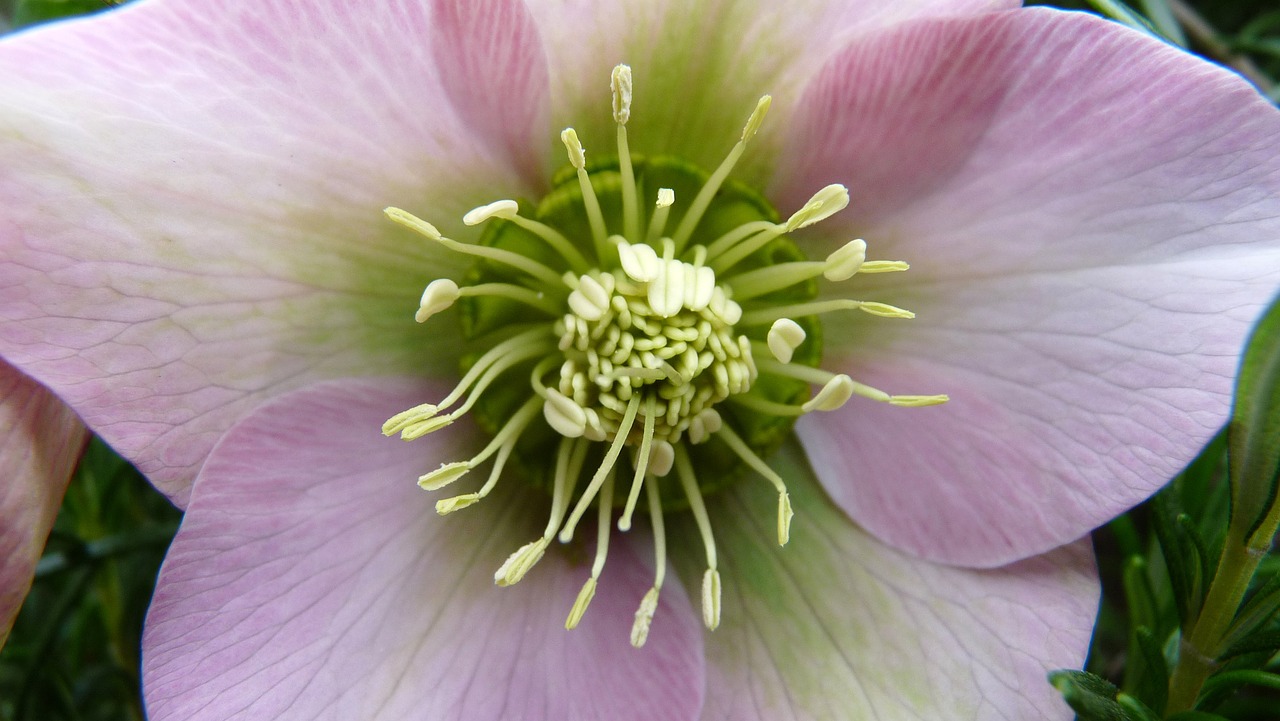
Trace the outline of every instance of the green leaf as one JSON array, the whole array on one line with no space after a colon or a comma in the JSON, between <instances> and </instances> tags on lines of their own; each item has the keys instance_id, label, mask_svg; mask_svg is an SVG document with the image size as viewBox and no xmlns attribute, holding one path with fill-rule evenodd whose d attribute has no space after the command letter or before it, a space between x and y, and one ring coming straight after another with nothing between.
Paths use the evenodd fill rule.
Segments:
<instances>
[{"instance_id":1,"label":"green leaf","mask_svg":"<svg viewBox=\"0 0 1280 721\"><path fill-rule=\"evenodd\" d=\"M1151 705L1155 712L1162 712L1168 692L1169 669L1160 642L1150 628L1143 626L1135 626L1132 633L1130 655L1126 670L1125 687L1129 693Z\"/></svg>"},{"instance_id":2,"label":"green leaf","mask_svg":"<svg viewBox=\"0 0 1280 721\"><path fill-rule=\"evenodd\" d=\"M1254 330L1242 361L1237 381L1235 404L1228 429L1229 467L1232 490L1232 511L1231 524L1247 541L1255 534L1275 503L1280 459L1280 304L1273 303Z\"/></svg>"},{"instance_id":3,"label":"green leaf","mask_svg":"<svg viewBox=\"0 0 1280 721\"><path fill-rule=\"evenodd\" d=\"M1064 700L1077 714L1079 721L1150 721L1156 717L1152 715L1146 715L1125 706L1133 706L1132 700L1128 700L1123 706L1117 699L1120 690L1108 681L1097 676L1082 671L1068 670L1060 670L1049 673L1049 681L1062 695ZM1143 708L1141 704L1137 704L1136 709Z\"/></svg>"},{"instance_id":4,"label":"green leaf","mask_svg":"<svg viewBox=\"0 0 1280 721\"><path fill-rule=\"evenodd\" d=\"M1198 705L1208 708L1213 708L1242 687L1247 686L1255 686L1275 690L1280 690L1280 675L1257 670L1235 670L1221 673L1211 677L1204 683Z\"/></svg>"},{"instance_id":5,"label":"green leaf","mask_svg":"<svg viewBox=\"0 0 1280 721\"><path fill-rule=\"evenodd\" d=\"M1178 713L1168 717L1165 721L1230 721L1232 720L1216 714L1200 711L1191 710Z\"/></svg>"},{"instance_id":6,"label":"green leaf","mask_svg":"<svg viewBox=\"0 0 1280 721\"><path fill-rule=\"evenodd\" d=\"M1262 652L1273 654L1280 650L1280 631L1264 631L1243 638L1231 645L1217 660L1221 662L1243 655Z\"/></svg>"},{"instance_id":7,"label":"green leaf","mask_svg":"<svg viewBox=\"0 0 1280 721\"><path fill-rule=\"evenodd\" d=\"M12 24L16 28L25 27L55 20L98 12L120 3L109 0L17 0L14 7Z\"/></svg>"}]
</instances>

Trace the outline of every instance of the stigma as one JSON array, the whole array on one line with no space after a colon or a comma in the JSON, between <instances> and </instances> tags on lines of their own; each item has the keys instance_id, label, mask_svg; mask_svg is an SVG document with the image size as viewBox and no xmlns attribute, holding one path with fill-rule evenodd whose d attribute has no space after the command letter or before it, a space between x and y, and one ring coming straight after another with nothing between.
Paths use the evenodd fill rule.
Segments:
<instances>
[{"instance_id":1,"label":"stigma","mask_svg":"<svg viewBox=\"0 0 1280 721\"><path fill-rule=\"evenodd\" d=\"M843 185L822 187L793 215L782 220L759 195L730 176L765 121L772 98L761 97L722 163L709 173L676 158L634 155L626 127L631 116L631 68L619 64L611 75L615 154L593 164L573 127L561 133L569 166L553 179L553 191L532 209L504 198L467 212L464 225L484 227L477 242L449 239L430 223L398 208L386 208L387 217L449 250L474 257L475 265L462 283L444 277L428 283L414 317L420 324L459 304L465 334L476 347L456 388L442 399L415 406L386 420L382 432L412 441L471 413L493 436L472 458L448 462L418 478L421 488L439 492L484 466L489 473L478 489L436 501L436 511L443 516L482 502L504 476L519 476L550 491L550 509L543 534L512 553L493 575L498 586L516 585L555 544L571 543L585 514L596 513L595 556L583 587L567 611L566 629L578 626L602 581L612 532L629 532L637 512L647 514L654 536L655 580L638 605L629 640L636 648L645 645L665 578L667 557L664 510L689 512L700 533L706 566L701 585L702 617L709 630L721 623L721 585L713 525L703 498L739 475L757 475L777 491L776 518L776 542L788 543L793 513L785 480L765 462L802 414L837 410L855 397L909 408L944 403L945 395L895 395L820 368L820 314L857 311L888 319L912 319L912 312L881 302L817 296L818 282L841 283L861 274L906 271L906 262L867 259L867 243L853 238L823 259L809 261L788 236L844 210L850 198Z\"/></svg>"}]
</instances>

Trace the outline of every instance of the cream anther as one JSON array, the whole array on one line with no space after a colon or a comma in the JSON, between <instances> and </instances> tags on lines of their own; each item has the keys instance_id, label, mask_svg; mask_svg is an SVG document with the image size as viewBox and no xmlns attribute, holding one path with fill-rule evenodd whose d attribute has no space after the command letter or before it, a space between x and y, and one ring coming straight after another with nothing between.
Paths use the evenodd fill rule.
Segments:
<instances>
[{"instance_id":1,"label":"cream anther","mask_svg":"<svg viewBox=\"0 0 1280 721\"><path fill-rule=\"evenodd\" d=\"M719 626L721 615L721 582L718 570L709 568L705 571L701 589L701 597L702 613L705 626L710 630L714 631Z\"/></svg>"},{"instance_id":2,"label":"cream anther","mask_svg":"<svg viewBox=\"0 0 1280 721\"><path fill-rule=\"evenodd\" d=\"M721 429L723 421L718 411L711 408L707 408L692 418L688 431L688 437L691 444L697 445L706 441L715 433Z\"/></svg>"},{"instance_id":3,"label":"cream anther","mask_svg":"<svg viewBox=\"0 0 1280 721\"><path fill-rule=\"evenodd\" d=\"M657 193L656 206L658 208L668 208L674 204L675 196L673 190L668 188L660 188Z\"/></svg>"},{"instance_id":4,"label":"cream anther","mask_svg":"<svg viewBox=\"0 0 1280 721\"><path fill-rule=\"evenodd\" d=\"M863 264L859 271L861 274L868 274L892 272L900 272L909 270L909 264L903 261L868 261Z\"/></svg>"},{"instance_id":5,"label":"cream anther","mask_svg":"<svg viewBox=\"0 0 1280 721\"><path fill-rule=\"evenodd\" d=\"M451 307L460 295L459 288L455 282L446 278L441 278L431 282L423 292L420 302L420 306L415 315L416 322L423 323L437 313Z\"/></svg>"},{"instance_id":6,"label":"cream anther","mask_svg":"<svg viewBox=\"0 0 1280 721\"><path fill-rule=\"evenodd\" d=\"M469 462L450 462L442 465L437 469L419 477L418 484L421 488L430 491L438 490L456 481L468 472L472 467Z\"/></svg>"},{"instance_id":7,"label":"cream anther","mask_svg":"<svg viewBox=\"0 0 1280 721\"><path fill-rule=\"evenodd\" d=\"M659 593L657 588L651 588L643 598L635 616L630 638L631 645L636 648L642 648L647 640L654 614L657 608Z\"/></svg>"},{"instance_id":8,"label":"cream anther","mask_svg":"<svg viewBox=\"0 0 1280 721\"><path fill-rule=\"evenodd\" d=\"M896 395L890 397L889 402L892 405L904 407L923 407L943 404L949 401L949 396L944 395Z\"/></svg>"},{"instance_id":9,"label":"cream anther","mask_svg":"<svg viewBox=\"0 0 1280 721\"><path fill-rule=\"evenodd\" d=\"M552 428L562 435L568 438L576 438L584 435L587 425L587 415L585 410L576 402L555 389L548 389L546 401L543 407L544 417Z\"/></svg>"},{"instance_id":10,"label":"cream anther","mask_svg":"<svg viewBox=\"0 0 1280 721\"><path fill-rule=\"evenodd\" d=\"M806 334L803 328L794 321L788 318L783 318L775 321L768 332L767 337L767 344L772 355L781 363L790 363L793 353L806 338Z\"/></svg>"},{"instance_id":11,"label":"cream anther","mask_svg":"<svg viewBox=\"0 0 1280 721\"><path fill-rule=\"evenodd\" d=\"M772 99L770 95L764 95L758 100L757 104L744 127L740 139L744 142L751 140L757 134L763 123L771 104Z\"/></svg>"},{"instance_id":12,"label":"cream anther","mask_svg":"<svg viewBox=\"0 0 1280 721\"><path fill-rule=\"evenodd\" d=\"M860 239L856 239L849 242L829 255L826 260L826 266L823 272L824 277L835 282L844 281L854 276L864 264L866 251L866 242Z\"/></svg>"},{"instance_id":13,"label":"cream anther","mask_svg":"<svg viewBox=\"0 0 1280 721\"><path fill-rule=\"evenodd\" d=\"M858 309L869 314L882 317L906 319L911 319L916 316L913 312L884 303L869 301L861 301L859 305Z\"/></svg>"},{"instance_id":14,"label":"cream anther","mask_svg":"<svg viewBox=\"0 0 1280 721\"><path fill-rule=\"evenodd\" d=\"M780 546L785 546L788 542L791 522L794 515L790 502L789 495L786 491L782 491L779 496L778 505L777 531L778 535L778 542Z\"/></svg>"},{"instance_id":15,"label":"cream anther","mask_svg":"<svg viewBox=\"0 0 1280 721\"><path fill-rule=\"evenodd\" d=\"M476 208L463 215L463 223L468 226L475 226L493 218L511 219L518 214L518 204L513 200L503 199Z\"/></svg>"},{"instance_id":16,"label":"cream anther","mask_svg":"<svg viewBox=\"0 0 1280 721\"><path fill-rule=\"evenodd\" d=\"M672 260L660 261L657 276L649 283L647 295L649 305L656 314L664 318L675 315L683 307L686 281L686 264Z\"/></svg>"},{"instance_id":17,"label":"cream anther","mask_svg":"<svg viewBox=\"0 0 1280 721\"><path fill-rule=\"evenodd\" d=\"M482 496L476 493L470 493L455 497L436 501L435 508L437 514L443 516L471 506L478 502Z\"/></svg>"},{"instance_id":18,"label":"cream anther","mask_svg":"<svg viewBox=\"0 0 1280 721\"><path fill-rule=\"evenodd\" d=\"M841 374L832 377L811 400L802 405L802 409L806 412L819 411L833 411L843 406L855 392L854 382L847 375Z\"/></svg>"},{"instance_id":19,"label":"cream anther","mask_svg":"<svg viewBox=\"0 0 1280 721\"><path fill-rule=\"evenodd\" d=\"M842 185L832 184L821 189L799 210L794 213L787 221L784 226L787 233L809 226L826 219L848 206L849 200L848 190Z\"/></svg>"},{"instance_id":20,"label":"cream anther","mask_svg":"<svg viewBox=\"0 0 1280 721\"><path fill-rule=\"evenodd\" d=\"M597 586L597 579L591 576L584 584L576 598L565 623L565 630L572 630L577 627L595 594Z\"/></svg>"},{"instance_id":21,"label":"cream anther","mask_svg":"<svg viewBox=\"0 0 1280 721\"><path fill-rule=\"evenodd\" d=\"M396 223L416 231L430 239L438 241L443 239L441 232L432 224L401 209L393 207L384 208L384 214L390 219Z\"/></svg>"},{"instance_id":22,"label":"cream anther","mask_svg":"<svg viewBox=\"0 0 1280 721\"><path fill-rule=\"evenodd\" d=\"M647 471L651 476L662 477L668 475L674 463L674 448L670 442L663 440L655 440L651 446Z\"/></svg>"},{"instance_id":23,"label":"cream anther","mask_svg":"<svg viewBox=\"0 0 1280 721\"><path fill-rule=\"evenodd\" d=\"M658 276L662 262L653 248L646 244L631 244L623 242L618 244L618 252L623 271L634 281L646 283L651 281Z\"/></svg>"},{"instance_id":24,"label":"cream anther","mask_svg":"<svg viewBox=\"0 0 1280 721\"><path fill-rule=\"evenodd\" d=\"M511 554L494 575L495 583L499 586L509 586L519 582L543 556L548 544L548 539L542 538L527 544Z\"/></svg>"},{"instance_id":25,"label":"cream anther","mask_svg":"<svg viewBox=\"0 0 1280 721\"><path fill-rule=\"evenodd\" d=\"M568 303L571 310L580 317L589 321L596 321L601 319L610 308L611 302L611 288L607 288L589 274L579 277L578 288L569 294Z\"/></svg>"},{"instance_id":26,"label":"cream anther","mask_svg":"<svg viewBox=\"0 0 1280 721\"><path fill-rule=\"evenodd\" d=\"M613 69L611 76L611 84L613 108L613 117L618 125L625 125L629 121L632 98L632 75L630 67L624 64L620 64Z\"/></svg>"},{"instance_id":27,"label":"cream anther","mask_svg":"<svg viewBox=\"0 0 1280 721\"><path fill-rule=\"evenodd\" d=\"M577 136L576 131L572 128L567 128L561 132L561 139L567 150L569 160L572 166L577 169L583 169L585 165L585 151Z\"/></svg>"}]
</instances>

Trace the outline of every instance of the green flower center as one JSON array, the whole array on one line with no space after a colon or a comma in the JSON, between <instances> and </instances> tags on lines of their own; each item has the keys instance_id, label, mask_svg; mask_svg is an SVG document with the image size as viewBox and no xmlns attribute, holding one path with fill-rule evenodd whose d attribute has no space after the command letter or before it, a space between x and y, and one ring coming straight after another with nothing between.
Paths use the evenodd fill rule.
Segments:
<instances>
[{"instance_id":1,"label":"green flower center","mask_svg":"<svg viewBox=\"0 0 1280 721\"><path fill-rule=\"evenodd\" d=\"M822 261L808 261L787 235L844 209L849 199L844 186L827 186L783 223L766 200L728 176L762 123L771 99L763 96L724 162L711 174L675 158L632 156L628 144L631 78L629 67L619 65L612 74L618 155L589 164L573 128L561 134L571 165L553 179L553 189L526 218L515 200L500 200L466 214L465 224L487 226L476 244L445 238L433 225L397 208L386 209L389 218L478 261L461 284L446 278L430 283L415 318L420 322L457 303L465 336L482 350L466 357L464 378L447 398L408 409L388 420L382 431L411 441L471 413L494 438L475 458L444 464L418 479L424 489L439 490L493 459L489 478L479 490L436 502L437 513L448 515L488 496L507 467L551 493L551 515L542 536L514 552L494 576L499 586L513 585L535 566L555 538L569 543L582 516L593 507L598 515L596 554L591 573L565 621L573 629L587 610L605 563L615 511L619 530L628 531L636 510L647 512L654 530L656 561L655 584L641 601L630 637L637 648L646 640L665 575L664 509L689 509L702 535L708 567L702 582L703 619L710 629L720 622L720 583L714 538L703 498L748 469L770 481L778 492L777 531L780 545L788 540L792 511L784 480L764 462L803 413L838 409L854 395L907 407L945 402L946 396L894 396L820 369L820 313L854 309L885 317L910 318L909 312L881 303L841 299L817 300L819 277L843 282L856 274L907 270L901 261L866 261L864 241L852 240ZM646 213L641 206L645 196L657 199ZM618 482L626 483L627 494L614 494Z\"/></svg>"}]
</instances>

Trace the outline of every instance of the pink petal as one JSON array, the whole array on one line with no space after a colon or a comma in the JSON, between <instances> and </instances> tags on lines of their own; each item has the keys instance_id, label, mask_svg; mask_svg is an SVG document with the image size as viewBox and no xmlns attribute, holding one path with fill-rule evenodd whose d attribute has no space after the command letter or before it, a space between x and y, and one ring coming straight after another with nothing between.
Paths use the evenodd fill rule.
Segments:
<instances>
[{"instance_id":1,"label":"pink petal","mask_svg":"<svg viewBox=\"0 0 1280 721\"><path fill-rule=\"evenodd\" d=\"M991 719L1071 719L1073 714L1046 680L1047 670L1081 667L1088 647L1099 591L1090 545L1085 541L996 570L970 570L938 565L897 552L856 527L821 493L795 448L770 461L789 481L795 515L789 545L777 548L772 521L773 493L761 479L746 479L712 503L710 513L719 546L723 587L722 626L708 636L708 698L704 718L740 721L790 719L916 719L932 721Z\"/></svg>"},{"instance_id":2,"label":"pink petal","mask_svg":"<svg viewBox=\"0 0 1280 721\"><path fill-rule=\"evenodd\" d=\"M930 409L898 409L857 401L829 417L801 422L800 434L824 485L858 523L888 542L932 559L977 566L1000 565L1068 542L1143 499L1183 467L1226 419L1236 364L1246 332L1280 281L1280 115L1237 77L1145 37L1089 16L1034 9L980 18L916 23L850 47L830 64L806 94L807 112L796 124L796 162L782 174L778 192L798 203L809 189L835 180L849 183L855 202L826 229L832 242L858 234L868 239L871 257L908 260L912 271L864 280L830 291L893 303L917 312L915 321L831 317L826 366L894 394L950 393L952 403Z\"/></svg>"},{"instance_id":3,"label":"pink petal","mask_svg":"<svg viewBox=\"0 0 1280 721\"><path fill-rule=\"evenodd\" d=\"M150 718L156 721L240 718L301 719L463 718L468 719L694 719L703 699L702 643L695 614L677 582L666 584L648 644L638 652L628 642L634 610L652 582L647 541L634 548L629 535L613 545L598 593L579 629L567 633L562 624L590 568L591 546L554 547L517 587L497 588L492 575L511 551L540 535L548 511L545 497L505 478L493 496L444 519L433 514L434 496L415 487L415 477L475 445L470 431L448 430L411 443L381 437L378 426L391 414L448 390L414 383L345 381L310 387L267 404L229 432L200 473L186 517L161 573L144 640L145 694Z\"/></svg>"},{"instance_id":4,"label":"pink petal","mask_svg":"<svg viewBox=\"0 0 1280 721\"><path fill-rule=\"evenodd\" d=\"M84 426L71 410L46 390L0 360L0 428L6 429L0 437L0 647L6 638L31 583L35 566L57 514L62 497L87 438Z\"/></svg>"},{"instance_id":5,"label":"pink petal","mask_svg":"<svg viewBox=\"0 0 1280 721\"><path fill-rule=\"evenodd\" d=\"M57 393L181 503L195 470L226 427L263 399L317 379L351 374L428 372L451 367L450 343L424 353L426 335L410 321L423 286L436 276L460 273L468 264L388 222L382 208L397 204L454 229L464 211L499 195L528 194L544 182L546 71L535 29L516 1L316 3L287 0L233 3L214 13L188 3L159 1L12 36L0 46L0 103L6 110L0 153L0 354ZM501 98L501 123L493 119L495 98Z\"/></svg>"},{"instance_id":6,"label":"pink petal","mask_svg":"<svg viewBox=\"0 0 1280 721\"><path fill-rule=\"evenodd\" d=\"M608 77L613 64L628 63L634 70L634 107L630 124L632 148L642 153L673 154L713 170L738 137L759 96L772 93L775 101L759 142L745 159L738 177L756 181L765 180L770 145L790 132L786 119L807 79L819 70L828 56L852 38L917 17L972 14L1019 5L1015 0L796 0L783 4L759 0L634 0L630 2L561 2L557 0L527 0L549 53L554 126L576 126L588 152L614 153L614 129L609 107Z\"/></svg>"}]
</instances>

